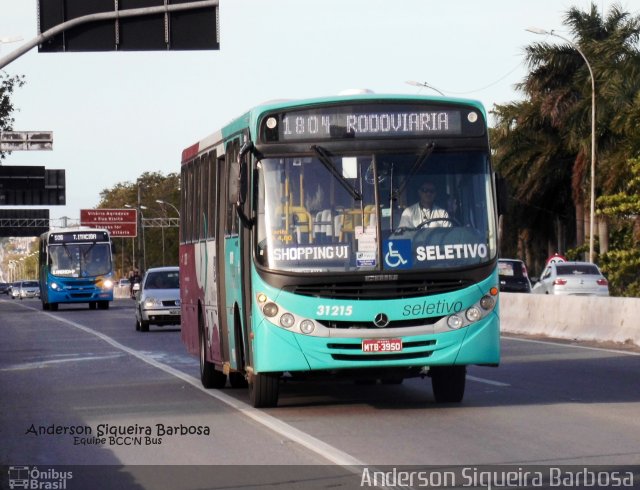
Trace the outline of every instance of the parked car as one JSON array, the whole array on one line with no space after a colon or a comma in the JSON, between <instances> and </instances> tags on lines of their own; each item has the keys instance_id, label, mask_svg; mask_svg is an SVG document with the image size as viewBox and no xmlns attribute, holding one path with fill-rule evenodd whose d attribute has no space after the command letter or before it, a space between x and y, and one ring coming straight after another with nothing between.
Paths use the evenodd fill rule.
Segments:
<instances>
[{"instance_id":1,"label":"parked car","mask_svg":"<svg viewBox=\"0 0 640 490\"><path fill-rule=\"evenodd\" d=\"M35 298L40 296L40 289L38 281L22 281L20 286L19 293L19 297L21 300L27 298Z\"/></svg>"},{"instance_id":2,"label":"parked car","mask_svg":"<svg viewBox=\"0 0 640 490\"><path fill-rule=\"evenodd\" d=\"M9 292L11 284L9 283L4 282L0 282L0 294L9 294Z\"/></svg>"},{"instance_id":3,"label":"parked car","mask_svg":"<svg viewBox=\"0 0 640 490\"><path fill-rule=\"evenodd\" d=\"M152 268L145 273L139 290L136 294L136 306L135 310L136 320L136 330L147 332L150 324L161 325L179 325L181 320L180 307L179 267L175 266Z\"/></svg>"},{"instance_id":4,"label":"parked car","mask_svg":"<svg viewBox=\"0 0 640 490\"><path fill-rule=\"evenodd\" d=\"M531 293L531 283L527 273L527 269L523 261L516 259L499 259L498 263L499 281L499 290L502 292L514 292Z\"/></svg>"},{"instance_id":5,"label":"parked car","mask_svg":"<svg viewBox=\"0 0 640 490\"><path fill-rule=\"evenodd\" d=\"M600 270L595 264L587 262L559 262L547 264L539 280L532 288L532 292L538 294L573 295L584 295L609 296L608 281L602 274Z\"/></svg>"},{"instance_id":6,"label":"parked car","mask_svg":"<svg viewBox=\"0 0 640 490\"><path fill-rule=\"evenodd\" d=\"M121 278L118 282L117 286L120 287L124 287L129 288L131 284L130 280L126 278Z\"/></svg>"}]
</instances>

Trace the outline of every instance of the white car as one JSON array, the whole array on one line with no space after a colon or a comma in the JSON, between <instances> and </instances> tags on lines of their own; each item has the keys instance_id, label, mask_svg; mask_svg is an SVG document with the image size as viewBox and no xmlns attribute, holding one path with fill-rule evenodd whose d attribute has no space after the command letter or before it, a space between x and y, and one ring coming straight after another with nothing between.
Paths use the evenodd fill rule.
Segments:
<instances>
[{"instance_id":1,"label":"white car","mask_svg":"<svg viewBox=\"0 0 640 490\"><path fill-rule=\"evenodd\" d=\"M147 332L151 324L160 325L180 325L181 320L180 303L179 266L152 268L147 270L140 285L140 289L136 294L136 330Z\"/></svg>"},{"instance_id":2,"label":"white car","mask_svg":"<svg viewBox=\"0 0 640 490\"><path fill-rule=\"evenodd\" d=\"M608 282L595 264L587 262L558 262L548 264L544 270L539 280L532 288L532 293L539 294L568 295L576 295L609 296Z\"/></svg>"}]
</instances>

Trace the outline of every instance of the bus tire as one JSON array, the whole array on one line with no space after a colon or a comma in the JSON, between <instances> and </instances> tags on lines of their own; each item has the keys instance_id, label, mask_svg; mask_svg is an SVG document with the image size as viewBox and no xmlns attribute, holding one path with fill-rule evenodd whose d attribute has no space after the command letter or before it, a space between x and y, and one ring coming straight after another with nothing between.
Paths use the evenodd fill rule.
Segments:
<instances>
[{"instance_id":1,"label":"bus tire","mask_svg":"<svg viewBox=\"0 0 640 490\"><path fill-rule=\"evenodd\" d=\"M107 301L100 301L96 304L98 304L98 308L102 310L106 310L109 309L109 302Z\"/></svg>"},{"instance_id":2,"label":"bus tire","mask_svg":"<svg viewBox=\"0 0 640 490\"><path fill-rule=\"evenodd\" d=\"M50 303L49 305L49 309L52 311L57 311L58 309L58 303Z\"/></svg>"},{"instance_id":3,"label":"bus tire","mask_svg":"<svg viewBox=\"0 0 640 490\"><path fill-rule=\"evenodd\" d=\"M276 407L277 405L279 393L279 383L280 373L258 373L250 375L249 386L250 401L253 407L258 408Z\"/></svg>"},{"instance_id":4,"label":"bus tire","mask_svg":"<svg viewBox=\"0 0 640 490\"><path fill-rule=\"evenodd\" d=\"M436 403L457 403L462 401L464 395L466 380L466 366L432 366L429 371L429 375L431 378L433 391Z\"/></svg>"},{"instance_id":5,"label":"bus tire","mask_svg":"<svg viewBox=\"0 0 640 490\"><path fill-rule=\"evenodd\" d=\"M48 311L50 308L50 306L48 302L42 301L42 310L44 311Z\"/></svg>"},{"instance_id":6,"label":"bus tire","mask_svg":"<svg viewBox=\"0 0 640 490\"><path fill-rule=\"evenodd\" d=\"M92 301L88 303L88 305L90 310L95 310L97 305L97 303L93 301Z\"/></svg>"},{"instance_id":7,"label":"bus tire","mask_svg":"<svg viewBox=\"0 0 640 490\"><path fill-rule=\"evenodd\" d=\"M204 327L200 318L199 333L199 346L200 372L201 382L204 388L208 388L221 389L225 387L227 379L227 375L220 371L216 370L215 364L206 360L206 342L204 336Z\"/></svg>"}]
</instances>

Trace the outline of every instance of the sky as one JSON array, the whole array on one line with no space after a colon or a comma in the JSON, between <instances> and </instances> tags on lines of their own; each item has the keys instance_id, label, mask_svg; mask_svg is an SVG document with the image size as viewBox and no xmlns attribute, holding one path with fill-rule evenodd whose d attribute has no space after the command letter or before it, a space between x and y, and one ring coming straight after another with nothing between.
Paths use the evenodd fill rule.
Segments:
<instances>
[{"instance_id":1,"label":"sky","mask_svg":"<svg viewBox=\"0 0 640 490\"><path fill-rule=\"evenodd\" d=\"M66 206L50 206L50 217L55 220L65 216L78 221L81 210L98 206L101 192L121 182L133 182L145 172L180 172L180 152L254 106L273 99L295 99L336 94L346 89L365 88L377 93L436 94L430 89L407 85L406 80L422 81L448 95L480 100L489 112L493 106L522 99L513 86L525 78L524 47L537 41L562 42L556 38L537 35L524 31L531 26L571 36L562 22L566 12L572 5L587 11L591 1L579 0L220 0L220 51L163 52L38 53L36 48L3 68L6 75L25 75L26 85L14 91L14 131L53 131L53 151L15 151L1 163L5 165L43 165L48 169L66 169ZM25 43L38 35L37 0L0 0L0 38L21 37ZM640 15L640 0L622 0L617 4L634 15ZM593 0L604 15L612 4L610 0ZM0 44L0 57L11 52L19 43Z\"/></svg>"}]
</instances>

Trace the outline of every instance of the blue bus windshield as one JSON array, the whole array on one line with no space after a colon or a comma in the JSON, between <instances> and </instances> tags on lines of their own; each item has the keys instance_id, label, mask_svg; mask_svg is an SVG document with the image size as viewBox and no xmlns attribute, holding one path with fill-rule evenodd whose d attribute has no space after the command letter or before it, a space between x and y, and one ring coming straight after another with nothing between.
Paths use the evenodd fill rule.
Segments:
<instances>
[{"instance_id":1,"label":"blue bus windshield","mask_svg":"<svg viewBox=\"0 0 640 490\"><path fill-rule=\"evenodd\" d=\"M414 153L387 153L363 155L327 155L322 162L323 155L263 159L258 164L259 175L257 245L256 255L258 263L270 269L303 272L391 271L458 268L480 264L494 259L497 252L495 215L490 167L486 153L475 151L432 152L421 159Z\"/></svg>"},{"instance_id":2,"label":"blue bus windshield","mask_svg":"<svg viewBox=\"0 0 640 490\"><path fill-rule=\"evenodd\" d=\"M99 243L95 244L87 243L68 243L64 244L50 244L48 262L50 272L53 276L64 277L85 277L103 275L110 273L112 268L111 259L111 249L109 243Z\"/></svg>"}]
</instances>

